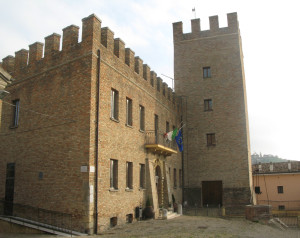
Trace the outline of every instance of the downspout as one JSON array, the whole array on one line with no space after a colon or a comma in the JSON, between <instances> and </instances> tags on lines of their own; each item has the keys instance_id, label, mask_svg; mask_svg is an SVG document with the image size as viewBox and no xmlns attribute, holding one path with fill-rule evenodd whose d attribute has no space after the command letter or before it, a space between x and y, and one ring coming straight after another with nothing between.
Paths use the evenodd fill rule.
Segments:
<instances>
[{"instance_id":1,"label":"downspout","mask_svg":"<svg viewBox=\"0 0 300 238\"><path fill-rule=\"evenodd\" d=\"M98 156L99 142L98 144L99 136L99 117L100 93L100 50L98 50L97 53L97 69L96 86L97 90L96 95L96 117L95 126L96 124L95 133L95 209L94 207L95 214L95 219L94 230L95 234L98 234L98 169L99 171L98 164Z\"/></svg>"}]
</instances>

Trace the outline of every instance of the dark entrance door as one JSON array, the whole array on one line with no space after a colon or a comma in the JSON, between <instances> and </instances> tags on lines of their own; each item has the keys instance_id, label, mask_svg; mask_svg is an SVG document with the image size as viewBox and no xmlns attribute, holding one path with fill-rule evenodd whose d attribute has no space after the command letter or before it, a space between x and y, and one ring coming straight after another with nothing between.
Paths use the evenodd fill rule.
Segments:
<instances>
[{"instance_id":1,"label":"dark entrance door","mask_svg":"<svg viewBox=\"0 0 300 238\"><path fill-rule=\"evenodd\" d=\"M202 181L202 192L203 206L207 206L213 207L222 206L222 181Z\"/></svg>"},{"instance_id":2,"label":"dark entrance door","mask_svg":"<svg viewBox=\"0 0 300 238\"><path fill-rule=\"evenodd\" d=\"M13 214L13 208L14 190L15 171L15 163L8 163L7 166L6 172L6 176L5 195L5 199L4 214L9 216Z\"/></svg>"}]
</instances>

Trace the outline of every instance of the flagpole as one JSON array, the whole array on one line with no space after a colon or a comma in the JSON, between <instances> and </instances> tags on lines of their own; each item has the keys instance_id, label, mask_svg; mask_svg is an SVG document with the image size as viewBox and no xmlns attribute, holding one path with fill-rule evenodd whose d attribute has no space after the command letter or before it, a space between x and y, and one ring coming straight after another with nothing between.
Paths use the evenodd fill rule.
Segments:
<instances>
[{"instance_id":1,"label":"flagpole","mask_svg":"<svg viewBox=\"0 0 300 238\"><path fill-rule=\"evenodd\" d=\"M185 123L183 126L178 129L178 131L184 127L185 127Z\"/></svg>"},{"instance_id":2,"label":"flagpole","mask_svg":"<svg viewBox=\"0 0 300 238\"><path fill-rule=\"evenodd\" d=\"M194 14L195 20L196 18L196 11L195 7L191 10L195 13Z\"/></svg>"}]
</instances>

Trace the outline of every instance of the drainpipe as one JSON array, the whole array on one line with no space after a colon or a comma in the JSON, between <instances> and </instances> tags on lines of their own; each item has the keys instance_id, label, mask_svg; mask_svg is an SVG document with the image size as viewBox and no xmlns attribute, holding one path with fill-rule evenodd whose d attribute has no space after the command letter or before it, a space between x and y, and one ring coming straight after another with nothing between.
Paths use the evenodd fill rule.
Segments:
<instances>
[{"instance_id":1,"label":"drainpipe","mask_svg":"<svg viewBox=\"0 0 300 238\"><path fill-rule=\"evenodd\" d=\"M98 232L98 169L99 171L98 164L98 156L99 142L98 144L99 136L99 115L100 95L100 50L98 50L97 53L97 72L96 85L97 89L96 96L96 119L95 123L96 127L95 134L95 218L94 231L96 235Z\"/></svg>"}]
</instances>

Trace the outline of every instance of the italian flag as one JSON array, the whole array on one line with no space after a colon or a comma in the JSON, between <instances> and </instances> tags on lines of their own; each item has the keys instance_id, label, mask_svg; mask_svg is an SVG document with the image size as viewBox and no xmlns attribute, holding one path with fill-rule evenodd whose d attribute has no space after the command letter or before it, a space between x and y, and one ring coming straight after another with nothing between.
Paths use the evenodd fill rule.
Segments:
<instances>
[{"instance_id":1,"label":"italian flag","mask_svg":"<svg viewBox=\"0 0 300 238\"><path fill-rule=\"evenodd\" d=\"M174 130L169 132L166 134L166 138L170 141L174 140L176 135L177 135L177 131L178 129L177 128L175 129Z\"/></svg>"}]
</instances>

